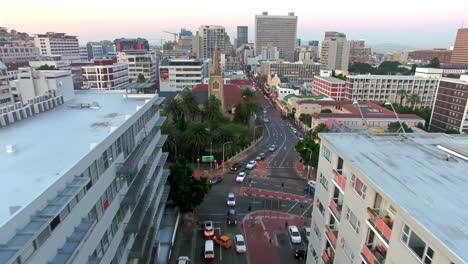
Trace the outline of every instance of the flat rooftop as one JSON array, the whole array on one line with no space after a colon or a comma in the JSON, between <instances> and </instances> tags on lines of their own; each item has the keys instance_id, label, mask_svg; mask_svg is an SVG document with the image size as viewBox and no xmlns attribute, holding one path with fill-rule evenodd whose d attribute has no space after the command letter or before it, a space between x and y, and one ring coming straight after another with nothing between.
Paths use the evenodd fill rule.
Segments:
<instances>
[{"instance_id":1,"label":"flat rooftop","mask_svg":"<svg viewBox=\"0 0 468 264\"><path fill-rule=\"evenodd\" d=\"M398 206L414 219L431 234L464 262L468 262L468 229L466 225L468 221L468 161L453 156L447 161L447 153L436 146L440 145L464 155L468 155L468 136L452 136L432 133L424 134L407 134L407 140L394 134L368 135L344 133L321 133L321 137L331 143L337 150L343 156L379 187L378 191L386 194Z\"/></svg>"},{"instance_id":2,"label":"flat rooftop","mask_svg":"<svg viewBox=\"0 0 468 264\"><path fill-rule=\"evenodd\" d=\"M418 76L404 75L348 75L347 78L356 79L387 79L406 80L433 80L437 81L439 79L433 78L427 78Z\"/></svg>"},{"instance_id":3,"label":"flat rooftop","mask_svg":"<svg viewBox=\"0 0 468 264\"><path fill-rule=\"evenodd\" d=\"M19 206L24 207L33 201L86 155L90 152L90 145L94 143L101 143L110 133L111 127L118 127L124 123L126 115L131 115L135 113L137 107L145 104L145 99L123 99L124 91L87 91L79 92L75 91L76 95L73 99L51 110L33 116L0 129L0 175L2 175L2 190L0 194L0 227L11 218L10 206ZM98 102L100 109L80 108L72 108L70 107L82 103ZM13 145L15 152L8 154L5 150L5 145Z\"/></svg>"},{"instance_id":4,"label":"flat rooftop","mask_svg":"<svg viewBox=\"0 0 468 264\"><path fill-rule=\"evenodd\" d=\"M327 77L317 76L318 79L322 79L331 83L344 84L346 83L346 81L339 79L335 77Z\"/></svg>"}]
</instances>

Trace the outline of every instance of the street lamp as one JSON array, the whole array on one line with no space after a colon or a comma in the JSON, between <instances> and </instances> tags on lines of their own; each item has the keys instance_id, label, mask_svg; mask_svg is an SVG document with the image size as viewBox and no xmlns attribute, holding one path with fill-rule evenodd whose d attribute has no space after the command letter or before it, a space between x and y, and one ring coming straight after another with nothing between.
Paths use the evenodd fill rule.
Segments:
<instances>
[{"instance_id":1,"label":"street lamp","mask_svg":"<svg viewBox=\"0 0 468 264\"><path fill-rule=\"evenodd\" d=\"M225 152L225 145L227 144L234 143L232 142L226 142L224 143L223 144L223 154L222 158L223 172L224 172L225 155L224 156Z\"/></svg>"},{"instance_id":2,"label":"street lamp","mask_svg":"<svg viewBox=\"0 0 468 264\"><path fill-rule=\"evenodd\" d=\"M308 148L309 147L304 147L304 149L306 149L310 151L309 161L311 161L312 157L312 153L313 153L312 149ZM312 167L311 165L308 173L307 179L310 180L310 173L312 169Z\"/></svg>"},{"instance_id":3,"label":"street lamp","mask_svg":"<svg viewBox=\"0 0 468 264\"><path fill-rule=\"evenodd\" d=\"M406 134L406 132L400 119L399 118L399 117L394 107L393 108L393 104L389 101L387 101L386 100L385 105L390 105L393 111L394 112L398 122L399 122L400 126L401 130L402 128L403 134Z\"/></svg>"}]
</instances>

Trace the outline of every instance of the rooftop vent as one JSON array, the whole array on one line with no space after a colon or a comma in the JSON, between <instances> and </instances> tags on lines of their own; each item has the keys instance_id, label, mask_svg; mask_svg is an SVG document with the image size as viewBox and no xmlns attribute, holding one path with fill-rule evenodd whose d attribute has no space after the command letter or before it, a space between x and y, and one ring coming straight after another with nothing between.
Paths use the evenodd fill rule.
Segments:
<instances>
[{"instance_id":1,"label":"rooftop vent","mask_svg":"<svg viewBox=\"0 0 468 264\"><path fill-rule=\"evenodd\" d=\"M100 109L100 106L98 102L92 102L91 104L87 103L80 103L70 106L71 108L84 109Z\"/></svg>"},{"instance_id":2,"label":"rooftop vent","mask_svg":"<svg viewBox=\"0 0 468 264\"><path fill-rule=\"evenodd\" d=\"M5 152L9 154L10 154L14 152L14 148L13 145L5 145Z\"/></svg>"}]
</instances>

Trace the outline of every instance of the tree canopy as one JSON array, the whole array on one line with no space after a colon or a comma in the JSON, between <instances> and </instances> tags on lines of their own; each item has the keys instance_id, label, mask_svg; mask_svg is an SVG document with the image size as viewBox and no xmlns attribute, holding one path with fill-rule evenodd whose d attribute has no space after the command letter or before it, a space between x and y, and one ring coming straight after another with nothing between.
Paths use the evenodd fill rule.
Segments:
<instances>
[{"instance_id":1,"label":"tree canopy","mask_svg":"<svg viewBox=\"0 0 468 264\"><path fill-rule=\"evenodd\" d=\"M403 131L401 129L400 123L398 122L392 122L388 124L388 131L394 133L398 132L399 133L403 133ZM411 133L413 132L411 128L405 123L403 121L402 125L406 133Z\"/></svg>"},{"instance_id":2,"label":"tree canopy","mask_svg":"<svg viewBox=\"0 0 468 264\"><path fill-rule=\"evenodd\" d=\"M364 74L387 75L398 75L396 74L409 75L414 74L415 66L411 70L404 67L400 67L402 63L395 61L383 61L378 67L374 67L367 63L354 62L349 68L349 72Z\"/></svg>"},{"instance_id":3,"label":"tree canopy","mask_svg":"<svg viewBox=\"0 0 468 264\"><path fill-rule=\"evenodd\" d=\"M146 80L143 74L141 72L137 77L137 78L136 82L138 83L142 83L146 81Z\"/></svg>"}]
</instances>

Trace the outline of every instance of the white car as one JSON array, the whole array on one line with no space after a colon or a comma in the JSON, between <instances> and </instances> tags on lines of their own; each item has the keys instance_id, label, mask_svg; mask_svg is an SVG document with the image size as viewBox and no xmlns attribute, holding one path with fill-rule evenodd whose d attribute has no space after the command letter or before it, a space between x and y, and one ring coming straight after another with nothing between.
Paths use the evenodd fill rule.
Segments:
<instances>
[{"instance_id":1,"label":"white car","mask_svg":"<svg viewBox=\"0 0 468 264\"><path fill-rule=\"evenodd\" d=\"M246 169L251 169L255 168L256 164L256 161L252 160L251 162L250 160L246 166Z\"/></svg>"},{"instance_id":2,"label":"white car","mask_svg":"<svg viewBox=\"0 0 468 264\"><path fill-rule=\"evenodd\" d=\"M240 253L245 252L246 252L246 246L245 241L243 235L239 234L238 234L236 235L235 236L235 242L236 252Z\"/></svg>"},{"instance_id":3,"label":"white car","mask_svg":"<svg viewBox=\"0 0 468 264\"><path fill-rule=\"evenodd\" d=\"M244 180L246 176L246 173L244 172L239 172L239 173L236 178L236 182L242 183Z\"/></svg>"},{"instance_id":4,"label":"white car","mask_svg":"<svg viewBox=\"0 0 468 264\"><path fill-rule=\"evenodd\" d=\"M191 261L189 257L187 256L180 256L177 261L177 264L190 264L190 260Z\"/></svg>"},{"instance_id":5,"label":"white car","mask_svg":"<svg viewBox=\"0 0 468 264\"><path fill-rule=\"evenodd\" d=\"M264 121L265 123L269 123L269 119L267 118L265 118Z\"/></svg>"},{"instance_id":6,"label":"white car","mask_svg":"<svg viewBox=\"0 0 468 264\"><path fill-rule=\"evenodd\" d=\"M263 110L263 113L267 113L267 110Z\"/></svg>"},{"instance_id":7,"label":"white car","mask_svg":"<svg viewBox=\"0 0 468 264\"><path fill-rule=\"evenodd\" d=\"M311 229L310 227L304 227L304 233L306 241L307 243L309 240Z\"/></svg>"},{"instance_id":8,"label":"white car","mask_svg":"<svg viewBox=\"0 0 468 264\"><path fill-rule=\"evenodd\" d=\"M235 196L234 193L228 193L227 200L227 206L235 206L236 204Z\"/></svg>"},{"instance_id":9,"label":"white car","mask_svg":"<svg viewBox=\"0 0 468 264\"><path fill-rule=\"evenodd\" d=\"M296 244L300 244L301 242L301 236L299 231L297 227L295 226L289 226L288 231L290 238L292 243Z\"/></svg>"}]
</instances>

